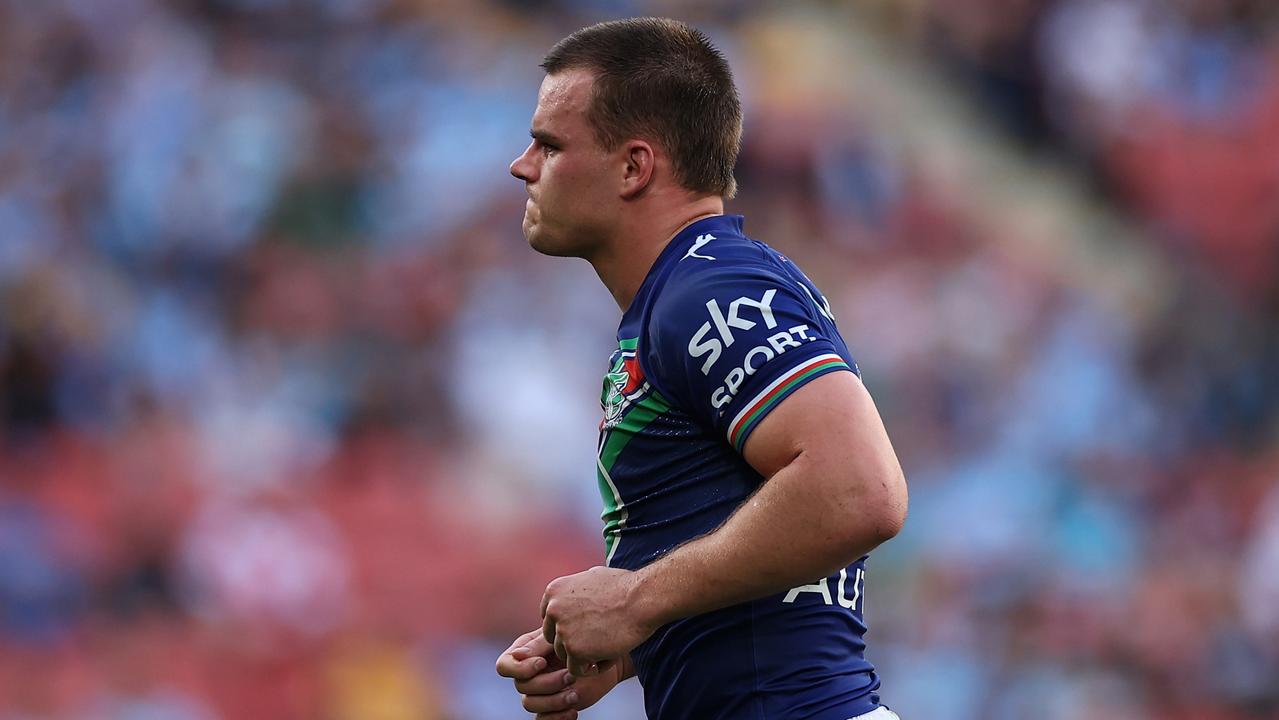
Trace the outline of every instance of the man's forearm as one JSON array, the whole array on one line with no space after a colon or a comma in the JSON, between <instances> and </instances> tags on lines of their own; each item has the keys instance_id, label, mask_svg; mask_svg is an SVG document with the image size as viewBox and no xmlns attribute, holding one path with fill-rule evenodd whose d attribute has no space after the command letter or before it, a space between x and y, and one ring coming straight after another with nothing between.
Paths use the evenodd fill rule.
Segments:
<instances>
[{"instance_id":1,"label":"man's forearm","mask_svg":"<svg viewBox=\"0 0 1279 720\"><path fill-rule=\"evenodd\" d=\"M816 467L803 453L771 478L717 530L683 545L638 572L633 596L641 612L655 625L751 600L814 581L835 571L869 552L896 532L896 527L887 527L875 505L884 501L876 492L851 492L831 478L847 468Z\"/></svg>"}]
</instances>

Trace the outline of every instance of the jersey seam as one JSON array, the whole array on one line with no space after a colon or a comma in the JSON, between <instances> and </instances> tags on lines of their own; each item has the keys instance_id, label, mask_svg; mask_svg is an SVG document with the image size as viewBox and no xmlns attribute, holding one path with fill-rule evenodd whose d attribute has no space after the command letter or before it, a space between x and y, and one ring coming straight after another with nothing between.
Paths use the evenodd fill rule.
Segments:
<instances>
[{"instance_id":1,"label":"jersey seam","mask_svg":"<svg viewBox=\"0 0 1279 720\"><path fill-rule=\"evenodd\" d=\"M670 407L660 415L664 415L675 409L687 414L689 413L680 406L677 395L669 392L657 379L657 374L652 372L645 359L647 349L642 353L637 347L637 361L645 375L646 380L652 385L654 392L662 397ZM645 317L641 335L647 340L647 317Z\"/></svg>"}]
</instances>

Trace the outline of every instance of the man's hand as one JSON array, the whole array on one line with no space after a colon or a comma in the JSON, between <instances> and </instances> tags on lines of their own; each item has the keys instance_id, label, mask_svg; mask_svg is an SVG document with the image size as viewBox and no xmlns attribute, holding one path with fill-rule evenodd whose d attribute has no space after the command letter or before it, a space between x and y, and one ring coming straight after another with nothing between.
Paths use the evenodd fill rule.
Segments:
<instances>
[{"instance_id":1,"label":"man's hand","mask_svg":"<svg viewBox=\"0 0 1279 720\"><path fill-rule=\"evenodd\" d=\"M541 606L543 621L543 640L551 644L557 657L566 663L569 670L576 677L585 678L602 671L605 663L622 658L651 635L661 625L656 619L647 617L643 608L631 596L640 575L630 571L597 566L583 572L555 579L547 586Z\"/></svg>"},{"instance_id":2,"label":"man's hand","mask_svg":"<svg viewBox=\"0 0 1279 720\"><path fill-rule=\"evenodd\" d=\"M589 707L597 702L622 680L629 676L625 669L630 666L628 662L606 663L594 676L577 678L566 669L564 663L555 655L553 647L542 636L540 628L518 637L499 657L496 664L497 674L514 680L515 688L522 696L522 705L525 710L536 714L537 720L577 720L578 711Z\"/></svg>"}]
</instances>

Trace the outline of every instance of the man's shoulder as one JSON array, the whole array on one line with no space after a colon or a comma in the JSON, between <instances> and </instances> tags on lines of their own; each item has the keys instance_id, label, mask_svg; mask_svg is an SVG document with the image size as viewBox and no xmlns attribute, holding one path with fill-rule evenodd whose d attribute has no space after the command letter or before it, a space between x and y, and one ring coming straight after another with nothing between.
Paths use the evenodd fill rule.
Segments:
<instances>
[{"instance_id":1,"label":"man's shoulder","mask_svg":"<svg viewBox=\"0 0 1279 720\"><path fill-rule=\"evenodd\" d=\"M765 244L742 235L706 233L697 236L689 246L676 258L660 291L655 298L654 309L658 314L679 313L690 305L701 306L711 297L732 289L735 285L749 286L763 282L781 283L789 280L783 268L786 258Z\"/></svg>"}]
</instances>

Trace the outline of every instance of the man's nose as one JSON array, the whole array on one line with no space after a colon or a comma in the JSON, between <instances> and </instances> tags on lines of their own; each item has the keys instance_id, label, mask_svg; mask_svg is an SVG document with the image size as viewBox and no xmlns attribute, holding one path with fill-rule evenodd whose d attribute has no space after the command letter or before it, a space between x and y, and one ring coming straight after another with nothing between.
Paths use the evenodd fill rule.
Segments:
<instances>
[{"instance_id":1,"label":"man's nose","mask_svg":"<svg viewBox=\"0 0 1279 720\"><path fill-rule=\"evenodd\" d=\"M509 170L512 176L525 182L533 182L533 164L528 157L532 144L530 143L529 147L519 156L511 162Z\"/></svg>"}]
</instances>

